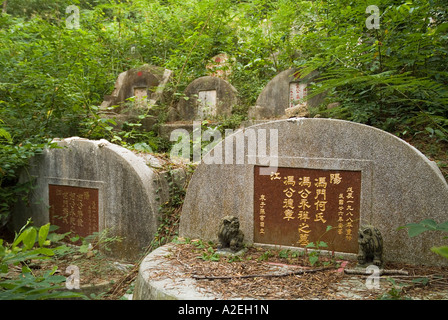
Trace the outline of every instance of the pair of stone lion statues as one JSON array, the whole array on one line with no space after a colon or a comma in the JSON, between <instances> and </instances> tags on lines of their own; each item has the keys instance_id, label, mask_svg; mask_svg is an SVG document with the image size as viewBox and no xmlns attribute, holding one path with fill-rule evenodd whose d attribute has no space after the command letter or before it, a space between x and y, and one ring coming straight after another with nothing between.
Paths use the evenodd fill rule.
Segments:
<instances>
[{"instance_id":1,"label":"pair of stone lion statues","mask_svg":"<svg viewBox=\"0 0 448 320\"><path fill-rule=\"evenodd\" d=\"M358 239L359 249L357 258L359 267L373 264L379 267L383 265L383 259L382 255L383 251L383 242L381 234L377 228L370 225L360 227L358 234ZM243 242L244 238L244 234L240 229L239 219L234 216L226 216L220 221L218 232L218 241L219 239L218 249L230 249L230 251L235 252L241 250L244 246Z\"/></svg>"}]
</instances>

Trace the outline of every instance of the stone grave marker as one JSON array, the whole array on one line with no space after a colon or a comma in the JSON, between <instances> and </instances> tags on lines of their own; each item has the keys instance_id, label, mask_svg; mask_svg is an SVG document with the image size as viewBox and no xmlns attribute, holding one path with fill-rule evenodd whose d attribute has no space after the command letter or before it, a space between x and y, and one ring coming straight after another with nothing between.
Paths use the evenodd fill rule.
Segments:
<instances>
[{"instance_id":1,"label":"stone grave marker","mask_svg":"<svg viewBox=\"0 0 448 320\"><path fill-rule=\"evenodd\" d=\"M146 87L137 87L135 88L134 89L134 93L136 106L139 108L145 108L146 105L147 107L148 101L148 88Z\"/></svg>"},{"instance_id":2,"label":"stone grave marker","mask_svg":"<svg viewBox=\"0 0 448 320\"><path fill-rule=\"evenodd\" d=\"M236 105L238 100L237 96L238 94L236 89L228 82L218 77L205 76L195 80L188 85L184 92L185 98L181 98L177 107L177 110L172 111L170 117L172 121L185 121L209 119L220 116L230 116L234 105Z\"/></svg>"},{"instance_id":3,"label":"stone grave marker","mask_svg":"<svg viewBox=\"0 0 448 320\"><path fill-rule=\"evenodd\" d=\"M299 101L307 96L307 84L298 82L290 82L289 85L290 88L289 93L290 91L289 107L287 108L292 108L296 106L299 102Z\"/></svg>"},{"instance_id":4,"label":"stone grave marker","mask_svg":"<svg viewBox=\"0 0 448 320\"><path fill-rule=\"evenodd\" d=\"M84 237L107 229L107 237L117 236L124 239L120 242L113 242L110 247L112 257L128 260L136 259L152 241L159 224L159 207L169 197L169 175L161 167L166 163L150 154L139 154L103 140L96 141L75 137L64 139L54 139L60 148L46 149L42 154L32 158L28 169L21 174L21 182L33 179L35 188L29 196L28 203L20 202L15 205L12 223L15 230L19 230L30 217L38 227L49 222L60 227L59 233L71 232ZM184 170L180 168L173 171L174 182L180 184L187 178Z\"/></svg>"},{"instance_id":5,"label":"stone grave marker","mask_svg":"<svg viewBox=\"0 0 448 320\"><path fill-rule=\"evenodd\" d=\"M206 65L206 68L210 76L220 77L221 78L225 80L229 77L232 72L231 61L232 61L226 53L222 53L215 56L211 59L211 62Z\"/></svg>"},{"instance_id":6,"label":"stone grave marker","mask_svg":"<svg viewBox=\"0 0 448 320\"><path fill-rule=\"evenodd\" d=\"M145 113L158 103L164 101L164 90L171 77L172 71L160 67L144 65L138 68L131 69L121 73L116 80L115 87L111 95L106 95L101 105L100 110L101 116L107 118L114 118L119 124L130 119L136 119L139 114ZM148 124L142 123L146 127L151 127L155 121L148 120ZM126 99L135 97L133 103ZM113 106L119 106L112 109Z\"/></svg>"},{"instance_id":7,"label":"stone grave marker","mask_svg":"<svg viewBox=\"0 0 448 320\"><path fill-rule=\"evenodd\" d=\"M280 73L271 80L265 87L260 94L256 102L256 105L250 108L248 114L249 119L259 120L296 115L302 116L306 113L307 107L314 107L323 102L323 93L304 102L300 100L307 96L307 86L309 82L317 76L316 71L301 79L297 78L298 69L289 69Z\"/></svg>"},{"instance_id":8,"label":"stone grave marker","mask_svg":"<svg viewBox=\"0 0 448 320\"><path fill-rule=\"evenodd\" d=\"M328 244L328 250L355 257L358 251L357 240L359 226L372 225L380 231L383 237L385 261L435 265L446 265L448 261L430 251L431 247L446 244L442 234L436 232L428 233L421 237L409 238L406 230L397 230L398 227L428 219L432 219L440 223L447 220L446 210L448 206L448 185L436 164L406 142L387 132L365 125L341 120L325 119L294 118L268 122L243 129L227 137L206 155L196 170L189 184L181 215L179 235L185 237L215 241L219 221L225 216L237 216L247 243L258 243L279 246L304 247L311 242L324 241ZM218 161L217 155L222 155L222 161Z\"/></svg>"},{"instance_id":9,"label":"stone grave marker","mask_svg":"<svg viewBox=\"0 0 448 320\"><path fill-rule=\"evenodd\" d=\"M104 109L114 105L121 105L129 98L135 96L141 99L145 97L150 104L155 104L162 98L163 90L170 78L171 74L170 70L159 67L144 65L142 67L128 70L118 75L114 90L111 95L107 95L101 106Z\"/></svg>"}]
</instances>

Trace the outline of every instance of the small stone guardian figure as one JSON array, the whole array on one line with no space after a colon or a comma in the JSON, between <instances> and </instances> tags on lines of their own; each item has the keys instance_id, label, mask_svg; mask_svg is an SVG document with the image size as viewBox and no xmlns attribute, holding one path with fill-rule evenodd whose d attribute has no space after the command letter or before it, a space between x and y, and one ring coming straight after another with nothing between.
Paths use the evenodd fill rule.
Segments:
<instances>
[{"instance_id":1,"label":"small stone guardian figure","mask_svg":"<svg viewBox=\"0 0 448 320\"><path fill-rule=\"evenodd\" d=\"M362 226L359 230L358 237L359 250L357 258L359 267L365 267L372 264L377 266L381 268L383 264L383 240L381 234L378 229L371 225Z\"/></svg>"},{"instance_id":2,"label":"small stone guardian figure","mask_svg":"<svg viewBox=\"0 0 448 320\"><path fill-rule=\"evenodd\" d=\"M219 243L217 249L222 250L230 249L230 251L235 253L243 249L243 242L244 236L243 232L239 228L240 226L238 217L233 216L225 216L221 221L219 225L218 236Z\"/></svg>"}]
</instances>

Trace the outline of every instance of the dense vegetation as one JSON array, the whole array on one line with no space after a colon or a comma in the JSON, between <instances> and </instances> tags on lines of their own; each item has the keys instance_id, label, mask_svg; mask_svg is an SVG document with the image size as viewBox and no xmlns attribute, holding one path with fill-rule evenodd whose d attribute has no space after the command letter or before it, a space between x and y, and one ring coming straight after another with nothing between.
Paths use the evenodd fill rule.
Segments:
<instances>
[{"instance_id":1,"label":"dense vegetation","mask_svg":"<svg viewBox=\"0 0 448 320\"><path fill-rule=\"evenodd\" d=\"M161 121L168 107L176 102L188 83L207 72L205 66L217 54L224 52L233 58L230 82L239 90L242 102L230 121L241 121L266 83L279 72L290 67L300 67L303 75L315 70L320 71L320 78L313 86L312 93L327 92L326 103L311 113L369 124L409 139L418 136L431 146L435 154L446 153L448 138L448 63L447 6L444 0L344 1L329 0L315 1L285 0L133 0L10 0L4 2L0 22L0 214L5 222L18 193L30 186L17 184L17 173L30 156L41 151L54 137L81 136L89 138L104 138L129 146L150 138L155 149L166 151L170 148L153 133L135 131L136 126L129 126L120 132L113 131L111 125L96 115L104 95L111 93L118 73L145 63L174 70L174 77L170 89L173 99L162 106ZM377 5L380 11L379 29L368 29L365 24L370 14L365 12L368 5ZM66 23L71 15L65 8L75 4L80 10L80 29L68 29ZM341 102L339 107L327 110L326 105L331 102Z\"/></svg>"}]
</instances>

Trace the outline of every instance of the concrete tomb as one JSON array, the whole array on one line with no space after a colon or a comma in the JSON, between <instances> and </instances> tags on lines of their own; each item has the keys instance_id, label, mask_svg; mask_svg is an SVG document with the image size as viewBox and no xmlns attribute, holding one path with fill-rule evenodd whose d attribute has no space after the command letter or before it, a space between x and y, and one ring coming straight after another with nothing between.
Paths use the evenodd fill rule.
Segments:
<instances>
[{"instance_id":1,"label":"concrete tomb","mask_svg":"<svg viewBox=\"0 0 448 320\"><path fill-rule=\"evenodd\" d=\"M208 72L210 76L218 77L227 80L227 78L231 75L232 71L231 62L235 59L230 59L228 55L225 53L220 53L212 58L210 64L209 62L206 66L207 72Z\"/></svg>"},{"instance_id":2,"label":"concrete tomb","mask_svg":"<svg viewBox=\"0 0 448 320\"><path fill-rule=\"evenodd\" d=\"M171 121L187 121L196 120L213 119L222 116L230 116L232 112L232 108L238 103L238 94L236 89L228 82L218 77L205 76L195 80L187 86L184 92L184 98L181 98L177 107L177 110L173 110L170 115Z\"/></svg>"},{"instance_id":3,"label":"concrete tomb","mask_svg":"<svg viewBox=\"0 0 448 320\"><path fill-rule=\"evenodd\" d=\"M383 260L417 264L446 265L448 261L430 251L431 246L444 245L443 234L435 232L428 233L423 236L410 238L405 230L397 230L398 227L428 219L432 219L440 223L447 220L446 211L448 204L448 185L436 164L406 142L387 132L365 125L341 120L325 119L294 118L274 121L246 128L228 136L203 157L189 184L181 215L179 235L183 237L217 241L216 231L220 220L226 216L237 216L246 243L255 243L303 248L316 245L318 241L323 241L329 246L325 249L356 258L358 251L358 230L367 225L377 228L383 237Z\"/></svg>"},{"instance_id":4,"label":"concrete tomb","mask_svg":"<svg viewBox=\"0 0 448 320\"><path fill-rule=\"evenodd\" d=\"M30 195L29 204L20 201L14 208L13 221L14 228L18 230L25 224L28 218L32 218L35 225L42 225L49 222L60 227L58 233L70 232L84 237L107 229L107 237L121 236L122 241L111 243L111 256L121 259L130 260L138 258L150 244L157 230L159 223L159 208L169 197L170 176L162 169L164 161L150 154L138 154L104 140L95 141L74 137L55 141L60 148L46 149L42 154L31 159L29 168L21 174L21 181L34 179L35 188ZM182 184L186 178L186 171L181 168L174 170L172 174L175 183Z\"/></svg>"},{"instance_id":5,"label":"concrete tomb","mask_svg":"<svg viewBox=\"0 0 448 320\"><path fill-rule=\"evenodd\" d=\"M323 102L323 94L318 95L304 102L301 100L307 96L308 92L307 86L311 81L317 77L317 72L313 72L304 78L298 78L298 69L289 69L280 73L269 82L261 92L254 107L249 108L248 115L249 119L256 120L270 119L275 118L297 116L306 116L308 113L308 107L314 107Z\"/></svg>"},{"instance_id":6,"label":"concrete tomb","mask_svg":"<svg viewBox=\"0 0 448 320\"><path fill-rule=\"evenodd\" d=\"M121 73L117 78L114 90L111 95L106 95L100 107L100 112L103 117L116 119L119 124L130 119L137 119L139 114L146 113L155 105L164 101L164 91L171 77L172 71L170 70L154 66L144 65L138 68L131 69ZM149 127L156 121L149 121Z\"/></svg>"}]
</instances>

